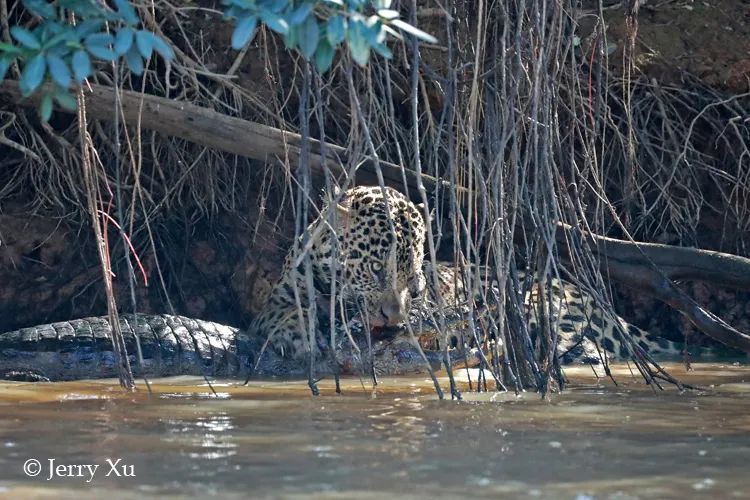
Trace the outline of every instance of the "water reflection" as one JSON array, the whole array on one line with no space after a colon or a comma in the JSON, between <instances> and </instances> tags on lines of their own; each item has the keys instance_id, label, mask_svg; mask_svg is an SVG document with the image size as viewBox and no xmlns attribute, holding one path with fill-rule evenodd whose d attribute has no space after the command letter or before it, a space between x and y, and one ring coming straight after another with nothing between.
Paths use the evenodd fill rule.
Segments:
<instances>
[{"instance_id":1,"label":"water reflection","mask_svg":"<svg viewBox=\"0 0 750 500\"><path fill-rule=\"evenodd\" d=\"M209 416L199 416L194 419L176 418L165 418L160 420L166 427L166 435L161 438L162 441L180 444L191 451L184 452L190 459L199 459L214 460L234 456L237 452L237 445L231 432L235 428L230 415L223 411Z\"/></svg>"},{"instance_id":2,"label":"water reflection","mask_svg":"<svg viewBox=\"0 0 750 500\"><path fill-rule=\"evenodd\" d=\"M426 439L430 439L430 436L435 434L428 432L427 426L423 424L423 417L419 416L424 408L423 403L417 398L394 398L392 404L368 416L371 421L371 426L368 433L373 437L377 436L383 441L379 451L389 454L395 458L407 459L421 452Z\"/></svg>"},{"instance_id":3,"label":"water reflection","mask_svg":"<svg viewBox=\"0 0 750 500\"><path fill-rule=\"evenodd\" d=\"M480 496L528 496L551 498L690 496L702 491L718 497L745 495L746 460L750 453L750 423L747 400L750 369L743 367L698 366L696 375L679 374L677 365L671 371L713 390L681 393L673 389L658 395L620 372L619 387L570 370L574 383L568 392L543 400L534 394L465 393L465 402L436 401L428 380L417 378L384 379L374 392L356 380L346 381L344 396L335 396L331 385L321 384L323 397L311 398L304 383L259 382L247 387L222 382L220 397L211 397L200 379L183 377L154 383L155 394L124 395L110 383L32 384L0 383L0 490L15 496L64 495L72 487L78 500L90 493L94 497L189 495L254 496L334 495L340 497L402 495L433 497ZM28 457L52 457L66 463L101 463L113 455L135 465L138 479L98 477L90 486L71 479L50 481L25 476L20 468Z\"/></svg>"}]
</instances>

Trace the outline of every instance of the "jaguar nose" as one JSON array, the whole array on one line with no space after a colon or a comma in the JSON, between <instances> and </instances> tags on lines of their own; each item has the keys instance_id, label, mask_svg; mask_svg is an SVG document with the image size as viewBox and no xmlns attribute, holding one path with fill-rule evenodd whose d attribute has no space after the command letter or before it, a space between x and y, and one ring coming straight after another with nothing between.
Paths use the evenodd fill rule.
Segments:
<instances>
[{"instance_id":1,"label":"jaguar nose","mask_svg":"<svg viewBox=\"0 0 750 500\"><path fill-rule=\"evenodd\" d=\"M385 321L385 326L396 326L404 323L407 319L403 308L400 303L394 301L383 304L381 308L381 313Z\"/></svg>"}]
</instances>

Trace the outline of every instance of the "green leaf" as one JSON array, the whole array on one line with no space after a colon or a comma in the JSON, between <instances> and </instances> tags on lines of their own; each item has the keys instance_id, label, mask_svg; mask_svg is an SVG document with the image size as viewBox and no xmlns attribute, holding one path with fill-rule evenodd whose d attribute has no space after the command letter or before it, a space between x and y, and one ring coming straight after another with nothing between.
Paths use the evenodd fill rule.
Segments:
<instances>
[{"instance_id":1,"label":"green leaf","mask_svg":"<svg viewBox=\"0 0 750 500\"><path fill-rule=\"evenodd\" d=\"M289 4L289 0L266 0L265 5L271 12L276 13L282 12L286 9ZM270 6L269 4L270 1Z\"/></svg>"},{"instance_id":2,"label":"green leaf","mask_svg":"<svg viewBox=\"0 0 750 500\"><path fill-rule=\"evenodd\" d=\"M313 3L304 3L301 5L290 14L288 19L291 26L300 24L307 19L309 15L313 9Z\"/></svg>"},{"instance_id":3,"label":"green leaf","mask_svg":"<svg viewBox=\"0 0 750 500\"><path fill-rule=\"evenodd\" d=\"M372 45L372 49L374 50L386 59L391 59L393 55L391 50L388 47L381 43L377 43L377 44Z\"/></svg>"},{"instance_id":4,"label":"green leaf","mask_svg":"<svg viewBox=\"0 0 750 500\"><path fill-rule=\"evenodd\" d=\"M328 42L332 47L334 47L344 40L346 28L345 20L342 16L334 15L328 21L326 30L326 34Z\"/></svg>"},{"instance_id":5,"label":"green leaf","mask_svg":"<svg viewBox=\"0 0 750 500\"><path fill-rule=\"evenodd\" d=\"M11 44L0 42L0 53L1 53L9 55L16 55L21 53L23 51L20 48Z\"/></svg>"},{"instance_id":6,"label":"green leaf","mask_svg":"<svg viewBox=\"0 0 750 500\"><path fill-rule=\"evenodd\" d=\"M80 86L86 78L92 73L92 67L90 59L87 52L83 50L77 50L74 54L72 60L72 64L75 80Z\"/></svg>"},{"instance_id":7,"label":"green leaf","mask_svg":"<svg viewBox=\"0 0 750 500\"><path fill-rule=\"evenodd\" d=\"M376 16L371 16L366 22L362 32L369 42L370 46L374 46L385 41L385 31L382 29L383 25L382 21Z\"/></svg>"},{"instance_id":8,"label":"green leaf","mask_svg":"<svg viewBox=\"0 0 750 500\"><path fill-rule=\"evenodd\" d=\"M56 2L62 8L70 10L78 16L75 17L82 18L104 17L106 12L102 6L101 2L89 0L59 0Z\"/></svg>"},{"instance_id":9,"label":"green leaf","mask_svg":"<svg viewBox=\"0 0 750 500\"><path fill-rule=\"evenodd\" d=\"M268 10L263 10L260 14L261 20L272 30L282 35L288 34L289 27L288 23L281 16L274 13Z\"/></svg>"},{"instance_id":10,"label":"green leaf","mask_svg":"<svg viewBox=\"0 0 750 500\"><path fill-rule=\"evenodd\" d=\"M163 58L167 60L171 60L174 58L174 54L173 50L170 45L165 42L162 38L152 33L153 40L152 41L153 49L157 51Z\"/></svg>"},{"instance_id":11,"label":"green leaf","mask_svg":"<svg viewBox=\"0 0 750 500\"><path fill-rule=\"evenodd\" d=\"M296 47L299 39L300 26L290 26L290 27L286 35L283 36L284 41L286 49L292 49Z\"/></svg>"},{"instance_id":12,"label":"green leaf","mask_svg":"<svg viewBox=\"0 0 750 500\"><path fill-rule=\"evenodd\" d=\"M354 61L361 66L365 66L369 60L370 54L370 45L365 35L366 26L360 21L355 21L350 23L349 29L346 35L350 52Z\"/></svg>"},{"instance_id":13,"label":"green leaf","mask_svg":"<svg viewBox=\"0 0 750 500\"><path fill-rule=\"evenodd\" d=\"M75 41L76 37L74 32L68 28L67 30L59 33L47 40L43 45L44 49L54 48L64 41L67 43L69 41Z\"/></svg>"},{"instance_id":14,"label":"green leaf","mask_svg":"<svg viewBox=\"0 0 750 500\"><path fill-rule=\"evenodd\" d=\"M49 3L45 0L24 0L23 5L27 9L33 14L39 17L47 19L56 17L56 11L53 5Z\"/></svg>"},{"instance_id":15,"label":"green leaf","mask_svg":"<svg viewBox=\"0 0 750 500\"><path fill-rule=\"evenodd\" d=\"M317 69L320 73L326 72L330 67L332 63L335 50L328 42L326 39L322 39L318 45L315 55L314 62Z\"/></svg>"},{"instance_id":16,"label":"green leaf","mask_svg":"<svg viewBox=\"0 0 750 500\"><path fill-rule=\"evenodd\" d=\"M43 54L38 54L27 62L23 69L20 82L20 87L22 92L25 96L30 94L39 87L43 80L46 70L46 62Z\"/></svg>"},{"instance_id":17,"label":"green leaf","mask_svg":"<svg viewBox=\"0 0 750 500\"><path fill-rule=\"evenodd\" d=\"M314 55L318 45L320 32L317 22L314 16L310 16L301 26L300 39L300 48L304 57L309 60Z\"/></svg>"},{"instance_id":18,"label":"green leaf","mask_svg":"<svg viewBox=\"0 0 750 500\"><path fill-rule=\"evenodd\" d=\"M51 93L45 93L42 97L41 103L39 109L40 116L43 122L48 122L51 117L53 109L53 101Z\"/></svg>"},{"instance_id":19,"label":"green leaf","mask_svg":"<svg viewBox=\"0 0 750 500\"><path fill-rule=\"evenodd\" d=\"M370 50L368 42L363 38L360 37L349 41L349 47L352 57L357 64L361 66L365 66L369 62Z\"/></svg>"},{"instance_id":20,"label":"green leaf","mask_svg":"<svg viewBox=\"0 0 750 500\"><path fill-rule=\"evenodd\" d=\"M114 0L114 4L116 5L118 13L123 20L127 23L132 25L136 25L140 21L135 11L128 0Z\"/></svg>"},{"instance_id":21,"label":"green leaf","mask_svg":"<svg viewBox=\"0 0 750 500\"><path fill-rule=\"evenodd\" d=\"M437 43L437 39L423 31L399 19L395 19L389 22L394 26L407 33L412 35L417 38L430 43Z\"/></svg>"},{"instance_id":22,"label":"green leaf","mask_svg":"<svg viewBox=\"0 0 750 500\"><path fill-rule=\"evenodd\" d=\"M115 11L109 8L105 9L97 6L97 11L98 17L100 17L107 21L108 23L112 24L122 20L120 15ZM82 17L86 17L91 15L91 6L84 6L85 12L80 13ZM92 4L95 2L86 2Z\"/></svg>"},{"instance_id":23,"label":"green leaf","mask_svg":"<svg viewBox=\"0 0 750 500\"><path fill-rule=\"evenodd\" d=\"M19 26L12 26L10 29L11 36L24 46L28 48L33 50L37 50L41 49L41 44L39 39L31 32Z\"/></svg>"},{"instance_id":24,"label":"green leaf","mask_svg":"<svg viewBox=\"0 0 750 500\"><path fill-rule=\"evenodd\" d=\"M131 28L125 27L118 31L115 37L114 48L115 53L119 56L123 55L129 50L133 43L134 36L134 32Z\"/></svg>"},{"instance_id":25,"label":"green leaf","mask_svg":"<svg viewBox=\"0 0 750 500\"><path fill-rule=\"evenodd\" d=\"M46 58L47 66L54 82L58 84L61 87L66 88L70 85L71 77L71 73L65 61L59 56L52 54L47 54Z\"/></svg>"},{"instance_id":26,"label":"green leaf","mask_svg":"<svg viewBox=\"0 0 750 500\"><path fill-rule=\"evenodd\" d=\"M140 75L144 72L144 64L141 55L136 47L132 46L130 50L126 53L125 57L128 67L133 74Z\"/></svg>"},{"instance_id":27,"label":"green leaf","mask_svg":"<svg viewBox=\"0 0 750 500\"><path fill-rule=\"evenodd\" d=\"M135 33L135 37L136 45L138 51L144 59L148 59L151 57L153 50L153 40L154 36L151 32L144 30L140 30Z\"/></svg>"},{"instance_id":28,"label":"green leaf","mask_svg":"<svg viewBox=\"0 0 750 500\"><path fill-rule=\"evenodd\" d=\"M242 48L251 41L257 26L258 18L254 15L248 15L239 20L233 32L231 40L232 48L238 50Z\"/></svg>"},{"instance_id":29,"label":"green leaf","mask_svg":"<svg viewBox=\"0 0 750 500\"><path fill-rule=\"evenodd\" d=\"M173 59L174 53L171 47L163 40L158 36L151 32L146 30L140 30L135 33L135 40L137 49L144 59L149 59L155 49L165 59L169 60Z\"/></svg>"},{"instance_id":30,"label":"green leaf","mask_svg":"<svg viewBox=\"0 0 750 500\"><path fill-rule=\"evenodd\" d=\"M41 40L44 41L45 37L52 35L52 36L57 35L70 31L70 27L67 25L63 25L58 22L54 21L47 21L42 25L43 31L46 31L48 33L43 33Z\"/></svg>"},{"instance_id":31,"label":"green leaf","mask_svg":"<svg viewBox=\"0 0 750 500\"><path fill-rule=\"evenodd\" d=\"M88 35L85 39L85 43L98 46L107 47L113 44L115 40L111 34L102 32L100 33L95 33Z\"/></svg>"},{"instance_id":32,"label":"green leaf","mask_svg":"<svg viewBox=\"0 0 750 500\"><path fill-rule=\"evenodd\" d=\"M69 93L65 89L56 88L54 94L55 100L64 108L70 111L75 111L77 108L77 102L75 98Z\"/></svg>"},{"instance_id":33,"label":"green leaf","mask_svg":"<svg viewBox=\"0 0 750 500\"><path fill-rule=\"evenodd\" d=\"M107 61L113 61L117 58L117 54L112 50L108 48L94 45L95 46L91 46L87 45L86 47L90 54L94 56L95 58Z\"/></svg>"},{"instance_id":34,"label":"green leaf","mask_svg":"<svg viewBox=\"0 0 750 500\"><path fill-rule=\"evenodd\" d=\"M90 35L96 33L101 29L104 24L102 20L91 19L87 19L78 24L75 29L76 33L79 38L85 38Z\"/></svg>"},{"instance_id":35,"label":"green leaf","mask_svg":"<svg viewBox=\"0 0 750 500\"><path fill-rule=\"evenodd\" d=\"M96 58L108 61L113 61L117 58L117 54L109 47L114 43L114 38L112 35L105 33L94 33L86 37L84 44L87 50Z\"/></svg>"}]
</instances>

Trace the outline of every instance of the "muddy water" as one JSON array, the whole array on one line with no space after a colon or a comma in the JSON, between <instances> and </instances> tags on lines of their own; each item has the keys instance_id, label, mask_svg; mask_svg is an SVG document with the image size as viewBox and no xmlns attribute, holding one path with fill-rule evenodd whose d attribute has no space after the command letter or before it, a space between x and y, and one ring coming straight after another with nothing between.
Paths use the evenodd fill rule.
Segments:
<instances>
[{"instance_id":1,"label":"muddy water","mask_svg":"<svg viewBox=\"0 0 750 500\"><path fill-rule=\"evenodd\" d=\"M567 370L574 386L544 402L535 394L466 394L463 402L439 402L424 377L385 379L374 391L365 381L347 380L344 396L336 396L327 381L321 384L323 396L312 398L302 382L257 382L245 388L229 382L215 384L219 396L212 396L200 378L174 378L155 381L152 393L123 394L112 380L53 384L0 383L0 496L19 497L125 498L149 496L293 497L314 495L322 498L379 497L480 497L603 498L750 497L750 403L750 366L697 364L690 374L677 364L668 368L684 382L703 386L703 390L682 392L669 388L657 394L620 367L616 373L618 387L608 380L595 381L586 368Z\"/></svg>"}]
</instances>

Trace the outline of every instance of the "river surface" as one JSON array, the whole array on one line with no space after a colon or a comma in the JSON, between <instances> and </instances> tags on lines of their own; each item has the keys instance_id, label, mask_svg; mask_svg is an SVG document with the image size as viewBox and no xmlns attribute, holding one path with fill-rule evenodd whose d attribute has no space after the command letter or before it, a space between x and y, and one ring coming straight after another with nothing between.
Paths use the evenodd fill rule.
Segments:
<instances>
[{"instance_id":1,"label":"river surface","mask_svg":"<svg viewBox=\"0 0 750 500\"><path fill-rule=\"evenodd\" d=\"M135 394L124 394L113 380L46 384L0 382L0 497L41 498L244 497L378 498L382 497L425 498L483 497L496 498L750 498L750 369L747 365L696 364L690 373L677 363L666 367L685 383L700 385L702 389L681 392L671 386L656 392L632 376L625 365L615 368L617 387L609 380L595 380L587 368L567 369L572 384L567 391L543 400L536 394L464 393L464 401L439 401L426 377L386 378L374 391L367 380L346 379L342 396L335 395L330 381L321 382L322 396L312 398L304 382L255 382L244 388L233 381L217 381L215 397L200 378L184 377L155 380L151 395L143 387Z\"/></svg>"}]
</instances>

